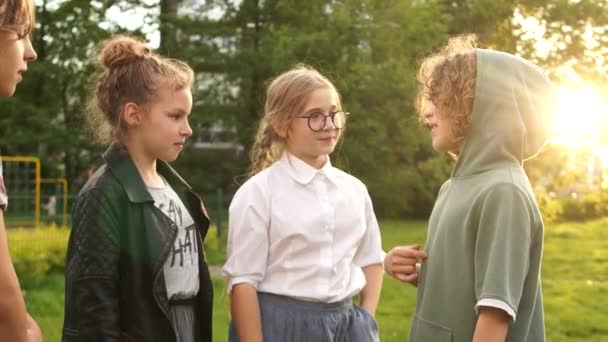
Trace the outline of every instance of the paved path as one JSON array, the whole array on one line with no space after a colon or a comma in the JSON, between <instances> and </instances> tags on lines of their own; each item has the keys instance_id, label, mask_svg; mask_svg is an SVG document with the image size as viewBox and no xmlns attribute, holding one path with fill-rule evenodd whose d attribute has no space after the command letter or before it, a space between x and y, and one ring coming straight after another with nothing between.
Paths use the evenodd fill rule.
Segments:
<instances>
[{"instance_id":1,"label":"paved path","mask_svg":"<svg viewBox=\"0 0 608 342\"><path fill-rule=\"evenodd\" d=\"M222 265L209 265L209 269L211 276L222 276L221 269L222 269Z\"/></svg>"}]
</instances>

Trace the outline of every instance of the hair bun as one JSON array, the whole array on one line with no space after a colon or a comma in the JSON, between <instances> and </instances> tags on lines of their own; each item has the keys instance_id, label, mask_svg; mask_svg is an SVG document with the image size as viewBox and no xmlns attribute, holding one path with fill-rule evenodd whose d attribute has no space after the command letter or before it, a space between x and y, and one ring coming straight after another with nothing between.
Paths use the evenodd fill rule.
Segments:
<instances>
[{"instance_id":1,"label":"hair bun","mask_svg":"<svg viewBox=\"0 0 608 342\"><path fill-rule=\"evenodd\" d=\"M106 68L110 68L129 63L146 58L152 54L151 50L147 47L145 42L142 40L126 36L116 36L102 43L102 49L100 55L100 61Z\"/></svg>"}]
</instances>

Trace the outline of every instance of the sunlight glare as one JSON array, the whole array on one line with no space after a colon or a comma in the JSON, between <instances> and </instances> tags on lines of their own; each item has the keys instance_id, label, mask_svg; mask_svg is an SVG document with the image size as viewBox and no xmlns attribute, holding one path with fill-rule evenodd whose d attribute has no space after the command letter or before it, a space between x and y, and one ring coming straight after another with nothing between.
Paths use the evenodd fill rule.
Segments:
<instances>
[{"instance_id":1,"label":"sunlight glare","mask_svg":"<svg viewBox=\"0 0 608 342\"><path fill-rule=\"evenodd\" d=\"M558 87L557 92L559 103L559 109L553 122L552 128L556 134L560 139L568 144L586 142L596 142L606 126L605 118L608 113L608 105L599 92L587 86L581 86L577 88L565 87Z\"/></svg>"},{"instance_id":2,"label":"sunlight glare","mask_svg":"<svg viewBox=\"0 0 608 342\"><path fill-rule=\"evenodd\" d=\"M600 168L603 170L608 170L608 146L606 146L606 136L608 132L608 102L602 95L600 90L583 84L578 86L562 86L557 88L558 104L558 110L553 119L552 127L554 134L554 142L569 149L575 155L580 151L591 149L600 161Z\"/></svg>"}]
</instances>

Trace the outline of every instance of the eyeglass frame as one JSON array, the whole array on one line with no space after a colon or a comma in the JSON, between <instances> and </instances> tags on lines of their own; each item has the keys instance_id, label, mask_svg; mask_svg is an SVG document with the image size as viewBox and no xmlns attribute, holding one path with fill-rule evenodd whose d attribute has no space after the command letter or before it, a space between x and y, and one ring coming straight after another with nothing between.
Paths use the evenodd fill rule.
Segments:
<instances>
[{"instance_id":1,"label":"eyeglass frame","mask_svg":"<svg viewBox=\"0 0 608 342\"><path fill-rule=\"evenodd\" d=\"M314 132L319 132L324 130L327 123L327 118L330 117L333 125L335 129L340 129L345 128L348 117L350 113L342 110L338 110L327 115L324 114L320 111L316 111L306 116L296 116L296 118L307 119L307 124L310 130ZM316 130L312 128L311 123L311 118L317 115L321 115L323 118L323 124L320 129ZM344 125L338 128L335 123L335 116L339 113L344 113Z\"/></svg>"}]
</instances>

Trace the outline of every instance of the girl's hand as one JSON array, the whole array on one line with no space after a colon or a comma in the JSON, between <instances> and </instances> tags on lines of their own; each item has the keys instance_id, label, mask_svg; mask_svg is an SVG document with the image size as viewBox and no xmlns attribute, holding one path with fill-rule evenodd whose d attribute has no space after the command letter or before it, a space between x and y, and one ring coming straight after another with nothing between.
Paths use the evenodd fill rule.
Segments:
<instances>
[{"instance_id":1,"label":"girl's hand","mask_svg":"<svg viewBox=\"0 0 608 342\"><path fill-rule=\"evenodd\" d=\"M27 316L27 330L28 342L42 342L43 340L42 334L40 329L38 325L28 313Z\"/></svg>"},{"instance_id":2,"label":"girl's hand","mask_svg":"<svg viewBox=\"0 0 608 342\"><path fill-rule=\"evenodd\" d=\"M413 285L417 285L418 275L417 264L419 259L426 259L429 255L425 252L420 250L420 244L415 244L410 246L399 246L395 247L385 256L384 265L385 272L399 281L409 283Z\"/></svg>"}]
</instances>

